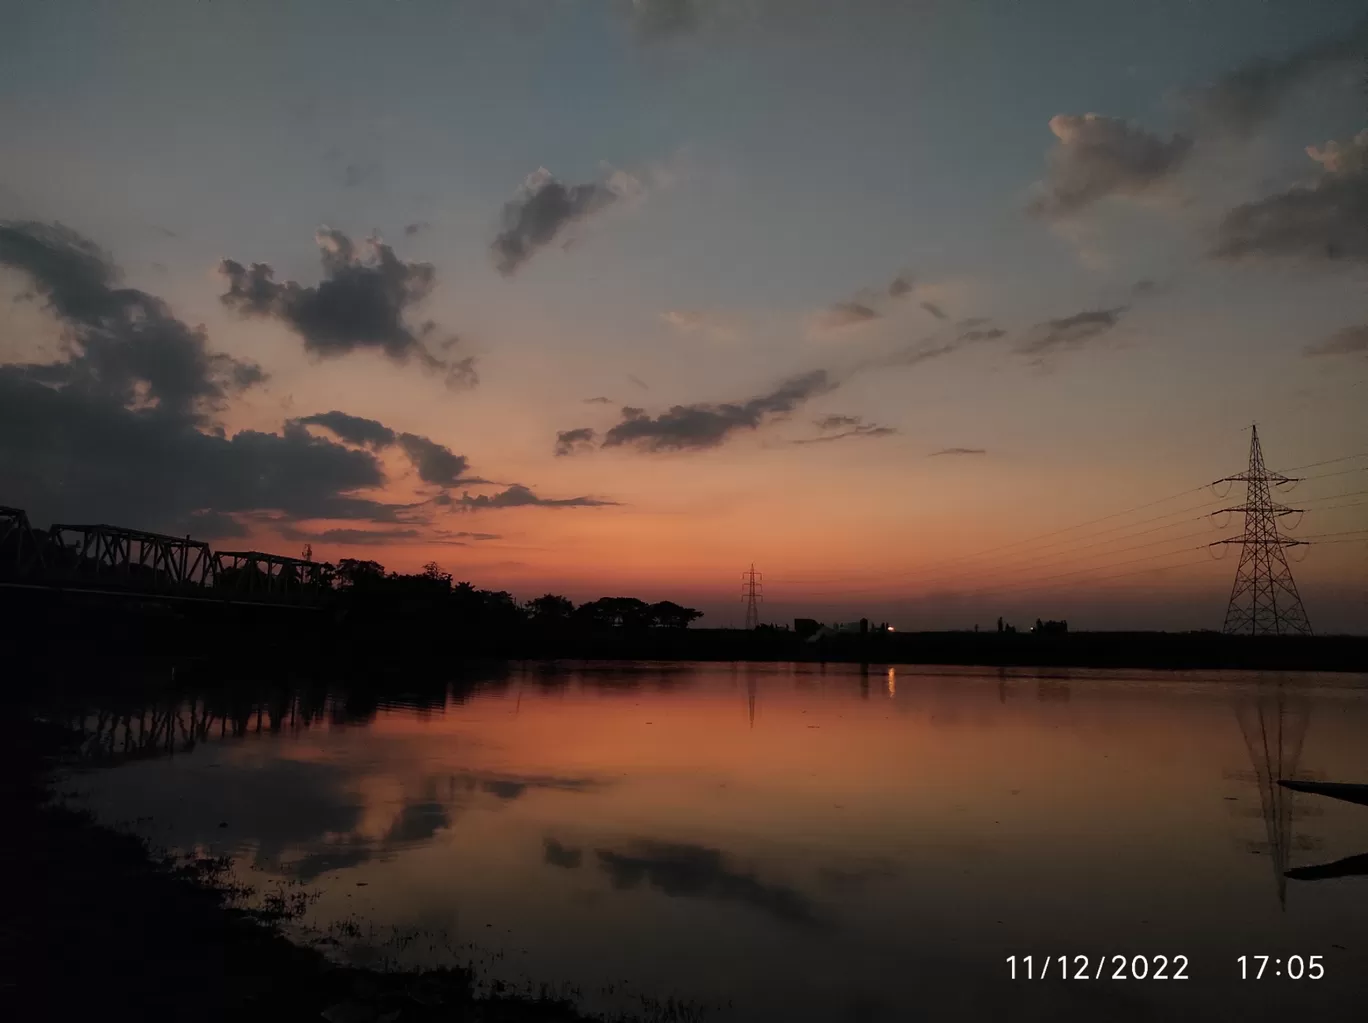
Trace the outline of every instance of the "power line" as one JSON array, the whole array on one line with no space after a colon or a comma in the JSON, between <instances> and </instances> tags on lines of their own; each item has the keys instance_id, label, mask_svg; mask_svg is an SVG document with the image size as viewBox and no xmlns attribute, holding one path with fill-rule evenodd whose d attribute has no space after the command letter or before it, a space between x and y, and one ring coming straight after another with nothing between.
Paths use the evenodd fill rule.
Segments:
<instances>
[{"instance_id":1,"label":"power line","mask_svg":"<svg viewBox=\"0 0 1368 1023\"><path fill-rule=\"evenodd\" d=\"M763 601L763 590L762 575L756 571L753 562L750 569L742 574L742 594L747 602L745 624L746 630L756 630L759 625L758 603Z\"/></svg>"}]
</instances>

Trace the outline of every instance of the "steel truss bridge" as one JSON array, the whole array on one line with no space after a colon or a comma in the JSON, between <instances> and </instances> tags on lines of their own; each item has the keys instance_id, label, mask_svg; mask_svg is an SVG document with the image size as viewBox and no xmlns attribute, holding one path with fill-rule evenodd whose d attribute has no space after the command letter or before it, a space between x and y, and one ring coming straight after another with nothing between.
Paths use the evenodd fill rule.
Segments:
<instances>
[{"instance_id":1,"label":"steel truss bridge","mask_svg":"<svg viewBox=\"0 0 1368 1023\"><path fill-rule=\"evenodd\" d=\"M0 505L0 586L159 596L174 598L315 606L324 588L322 563L254 551L214 551L203 541L106 525L53 524L45 531L32 527L23 509Z\"/></svg>"}]
</instances>

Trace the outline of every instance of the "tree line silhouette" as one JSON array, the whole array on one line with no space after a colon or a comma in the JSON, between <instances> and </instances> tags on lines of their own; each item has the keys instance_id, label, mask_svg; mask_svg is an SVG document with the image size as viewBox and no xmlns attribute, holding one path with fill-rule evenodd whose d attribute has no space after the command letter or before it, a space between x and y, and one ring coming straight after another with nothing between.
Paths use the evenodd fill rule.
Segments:
<instances>
[{"instance_id":1,"label":"tree line silhouette","mask_svg":"<svg viewBox=\"0 0 1368 1023\"><path fill-rule=\"evenodd\" d=\"M520 603L510 592L480 589L465 581L458 582L436 562L429 562L419 574L387 573L383 565L375 561L348 558L324 567L322 581L330 599L344 612L354 611L367 614L388 611L428 616L436 612L448 612L464 624L505 632L531 627L546 631L610 629L636 632L651 629L685 629L704 612L669 601L648 602L628 596L604 597L577 605L566 596L550 593Z\"/></svg>"}]
</instances>

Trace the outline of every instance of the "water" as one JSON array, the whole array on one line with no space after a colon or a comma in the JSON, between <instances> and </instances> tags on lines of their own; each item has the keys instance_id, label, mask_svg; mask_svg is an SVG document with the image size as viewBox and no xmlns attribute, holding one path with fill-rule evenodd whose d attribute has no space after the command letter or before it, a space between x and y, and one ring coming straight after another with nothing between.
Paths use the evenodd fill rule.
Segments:
<instances>
[{"instance_id":1,"label":"water","mask_svg":"<svg viewBox=\"0 0 1368 1023\"><path fill-rule=\"evenodd\" d=\"M157 843L183 851L235 857L237 875L263 893L297 882L317 894L300 925L339 957L422 965L470 959L487 979L574 991L586 1009L620 1013L675 997L705 1018L810 1020L1015 1019L1361 1019L1368 1000L1368 877L1289 880L1284 871L1368 853L1368 807L1279 789L1276 777L1368 782L1368 680L1362 676L887 668L803 665L651 664L596 666L530 664L505 666L474 682L387 701L361 695L279 694L265 707L239 706L223 721L211 701L186 701L169 744L147 713L85 720L105 764L73 779L85 802L105 821L130 823ZM1171 980L1111 979L1057 980L1060 955L1164 957ZM1280 961L1320 955L1324 978L1289 980ZM1271 955L1263 980L1240 980L1239 956ZM1016 955L1018 976L1053 956L1052 978L1010 980L1008 957ZM137 755L139 736L171 756Z\"/></svg>"}]
</instances>

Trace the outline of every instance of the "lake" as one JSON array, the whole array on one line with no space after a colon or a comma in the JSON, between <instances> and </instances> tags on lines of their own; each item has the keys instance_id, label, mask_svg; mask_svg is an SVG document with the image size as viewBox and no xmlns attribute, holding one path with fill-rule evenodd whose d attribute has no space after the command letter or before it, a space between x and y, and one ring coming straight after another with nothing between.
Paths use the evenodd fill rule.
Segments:
<instances>
[{"instance_id":1,"label":"lake","mask_svg":"<svg viewBox=\"0 0 1368 1023\"><path fill-rule=\"evenodd\" d=\"M1368 677L1322 674L917 668L896 666L574 662L493 664L444 680L366 690L278 689L260 700L193 697L174 707L86 708L91 764L65 783L98 816L181 852L234 858L236 877L261 893L311 894L294 934L356 963L474 964L483 980L572 993L586 1010L725 1020L1085 1019L1363 1019L1368 985L1368 860L1309 870L1368 853L1368 807L1278 788L1277 777L1368 783Z\"/></svg>"}]
</instances>

